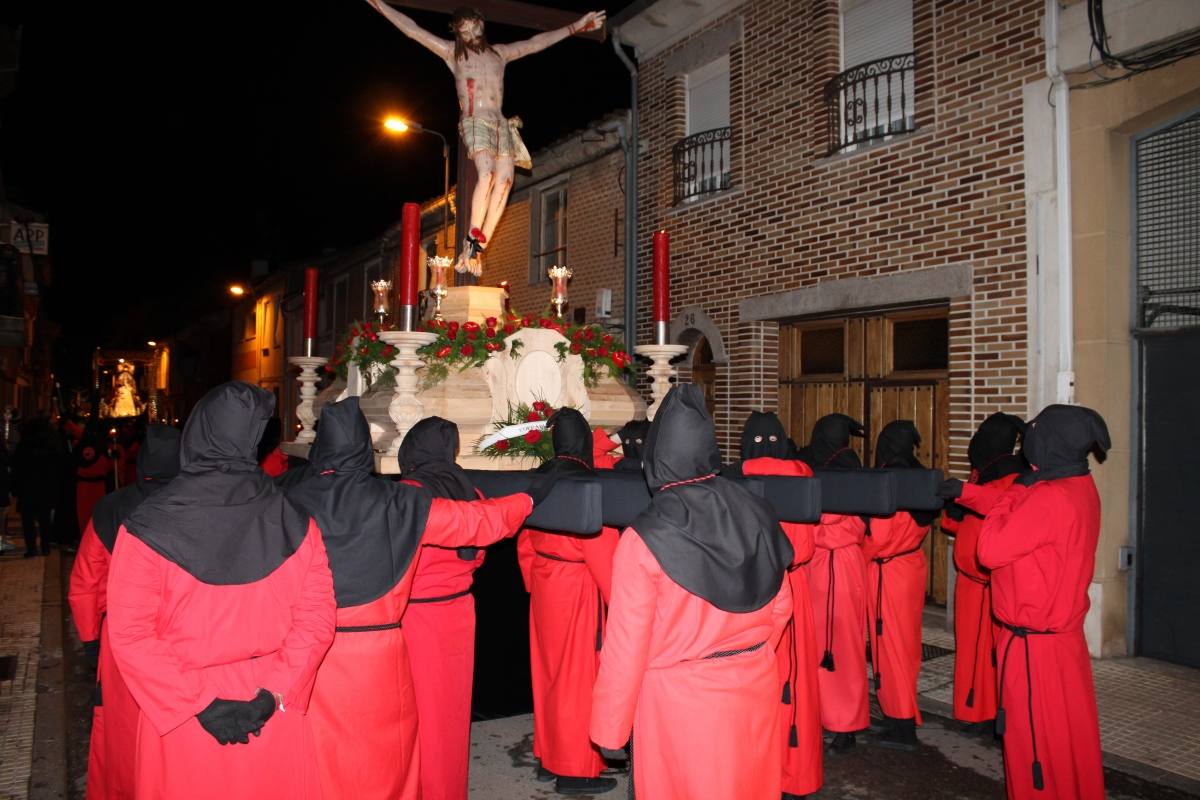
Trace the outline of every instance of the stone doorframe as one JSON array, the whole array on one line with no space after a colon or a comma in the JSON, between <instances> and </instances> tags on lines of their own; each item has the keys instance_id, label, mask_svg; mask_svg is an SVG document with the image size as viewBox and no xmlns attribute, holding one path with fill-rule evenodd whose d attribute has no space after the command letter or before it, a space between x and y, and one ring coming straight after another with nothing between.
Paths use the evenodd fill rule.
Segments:
<instances>
[{"instance_id":1,"label":"stone doorframe","mask_svg":"<svg viewBox=\"0 0 1200 800\"><path fill-rule=\"evenodd\" d=\"M723 365L729 363L720 329L700 306L689 306L681 311L669 324L669 340L674 343L681 344L693 349L701 337L707 341L712 351L714 364ZM688 363L691 357L689 352Z\"/></svg>"}]
</instances>

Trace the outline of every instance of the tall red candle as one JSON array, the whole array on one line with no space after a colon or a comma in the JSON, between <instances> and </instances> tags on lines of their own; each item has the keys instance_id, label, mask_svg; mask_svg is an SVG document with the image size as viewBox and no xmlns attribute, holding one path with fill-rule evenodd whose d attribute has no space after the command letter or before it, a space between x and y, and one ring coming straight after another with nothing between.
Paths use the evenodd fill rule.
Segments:
<instances>
[{"instance_id":1,"label":"tall red candle","mask_svg":"<svg viewBox=\"0 0 1200 800\"><path fill-rule=\"evenodd\" d=\"M398 285L399 289L400 305L413 306L417 305L418 281L418 263L420 227L420 208L417 202L404 203L402 215L402 229Z\"/></svg>"},{"instance_id":2,"label":"tall red candle","mask_svg":"<svg viewBox=\"0 0 1200 800\"><path fill-rule=\"evenodd\" d=\"M315 339L317 334L318 316L318 284L319 270L315 267L307 267L305 270L303 335L304 339Z\"/></svg>"},{"instance_id":3,"label":"tall red candle","mask_svg":"<svg viewBox=\"0 0 1200 800\"><path fill-rule=\"evenodd\" d=\"M669 321L669 233L665 230L658 230L653 235L653 270L652 277L653 299L653 321L657 323Z\"/></svg>"}]
</instances>

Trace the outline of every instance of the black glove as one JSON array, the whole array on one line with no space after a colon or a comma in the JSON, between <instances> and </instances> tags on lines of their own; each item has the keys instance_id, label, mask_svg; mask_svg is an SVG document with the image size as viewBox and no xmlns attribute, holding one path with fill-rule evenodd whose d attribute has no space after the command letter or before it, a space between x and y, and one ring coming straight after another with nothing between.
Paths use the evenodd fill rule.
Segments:
<instances>
[{"instance_id":1,"label":"black glove","mask_svg":"<svg viewBox=\"0 0 1200 800\"><path fill-rule=\"evenodd\" d=\"M93 672L97 671L100 648L100 644L99 640L88 641L82 642L85 660L88 665Z\"/></svg>"},{"instance_id":2,"label":"black glove","mask_svg":"<svg viewBox=\"0 0 1200 800\"><path fill-rule=\"evenodd\" d=\"M529 495L533 501L534 506L536 506L545 500L552 490L559 477L558 475L552 473L535 475L525 493Z\"/></svg>"},{"instance_id":3,"label":"black glove","mask_svg":"<svg viewBox=\"0 0 1200 800\"><path fill-rule=\"evenodd\" d=\"M950 519L956 522L961 522L965 517L967 512L964 507L954 502L948 502L944 508L945 515Z\"/></svg>"},{"instance_id":4,"label":"black glove","mask_svg":"<svg viewBox=\"0 0 1200 800\"><path fill-rule=\"evenodd\" d=\"M247 715L243 707L250 705L244 701L234 701L217 698L196 716L202 727L222 745L234 743L248 743L248 731L243 730L238 717Z\"/></svg>"},{"instance_id":5,"label":"black glove","mask_svg":"<svg viewBox=\"0 0 1200 800\"><path fill-rule=\"evenodd\" d=\"M276 701L274 695L266 689L260 689L254 699L242 704L243 708L239 710L238 721L244 731L258 736L263 726L270 718L276 709Z\"/></svg>"},{"instance_id":6,"label":"black glove","mask_svg":"<svg viewBox=\"0 0 1200 800\"><path fill-rule=\"evenodd\" d=\"M939 486L937 490L937 495L945 500L954 500L961 497L964 483L960 480L951 478L943 481Z\"/></svg>"}]
</instances>

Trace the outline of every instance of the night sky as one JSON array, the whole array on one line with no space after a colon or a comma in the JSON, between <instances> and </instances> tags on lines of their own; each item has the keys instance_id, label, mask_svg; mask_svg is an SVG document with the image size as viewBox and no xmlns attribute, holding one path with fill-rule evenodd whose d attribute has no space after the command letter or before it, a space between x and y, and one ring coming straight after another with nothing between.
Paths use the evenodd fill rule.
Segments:
<instances>
[{"instance_id":1,"label":"night sky","mask_svg":"<svg viewBox=\"0 0 1200 800\"><path fill-rule=\"evenodd\" d=\"M458 116L450 73L437 58L407 38L362 0L243 0L80 4L6 0L0 22L24 24L18 90L0 103L0 163L9 200L50 216L54 285L47 296L48 315L65 326L58 365L70 380L95 346L138 346L228 302L225 286L248 279L253 258L285 263L371 239L397 218L402 202L423 200L441 193L441 142L428 134L394 139L380 133L379 120L393 110L453 137ZM531 152L613 109L628 107L628 75L607 42L572 39L508 67L504 112L521 116ZM488 35L496 43L524 38L536 31L489 24ZM448 38L447 15L410 12L419 24ZM582 13L602 5L584 0L543 0L538 4ZM602 3L611 15L629 2Z\"/></svg>"}]
</instances>

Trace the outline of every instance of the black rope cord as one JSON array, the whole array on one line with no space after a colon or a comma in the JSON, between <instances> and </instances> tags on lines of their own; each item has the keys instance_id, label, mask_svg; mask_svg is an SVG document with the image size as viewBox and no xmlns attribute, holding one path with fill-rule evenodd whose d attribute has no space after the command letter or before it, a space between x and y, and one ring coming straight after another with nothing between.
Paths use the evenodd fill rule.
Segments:
<instances>
[{"instance_id":1,"label":"black rope cord","mask_svg":"<svg viewBox=\"0 0 1200 800\"><path fill-rule=\"evenodd\" d=\"M826 600L825 641L825 650L819 666L830 672L834 672L836 668L832 651L834 634L834 619L836 584L836 575L834 565L835 552L829 549L828 585L828 592Z\"/></svg>"},{"instance_id":2,"label":"black rope cord","mask_svg":"<svg viewBox=\"0 0 1200 800\"><path fill-rule=\"evenodd\" d=\"M1044 790L1044 780L1043 769L1038 756L1033 703L1033 690L1031 673L1030 650L1028 637L1032 635L1049 635L1055 632L1034 630L1001 622L1001 624L1013 634L1006 646L1001 663L999 698L1000 706L997 711L995 726L997 736L1003 736L1006 728L1006 714L1003 705L1003 695L1009 652L1014 641L1019 638L1023 641L1025 653L1025 668L1027 684L1027 708L1030 728L1032 751L1032 782L1035 790Z\"/></svg>"},{"instance_id":3,"label":"black rope cord","mask_svg":"<svg viewBox=\"0 0 1200 800\"><path fill-rule=\"evenodd\" d=\"M399 620L394 622L373 625L351 626L335 626L335 632L340 633L351 633L374 632L401 628L403 626Z\"/></svg>"},{"instance_id":4,"label":"black rope cord","mask_svg":"<svg viewBox=\"0 0 1200 800\"><path fill-rule=\"evenodd\" d=\"M419 604L440 602L444 602L460 598L469 595L471 591L469 587L467 589L451 594L442 596L421 598L410 598L409 604Z\"/></svg>"}]
</instances>

